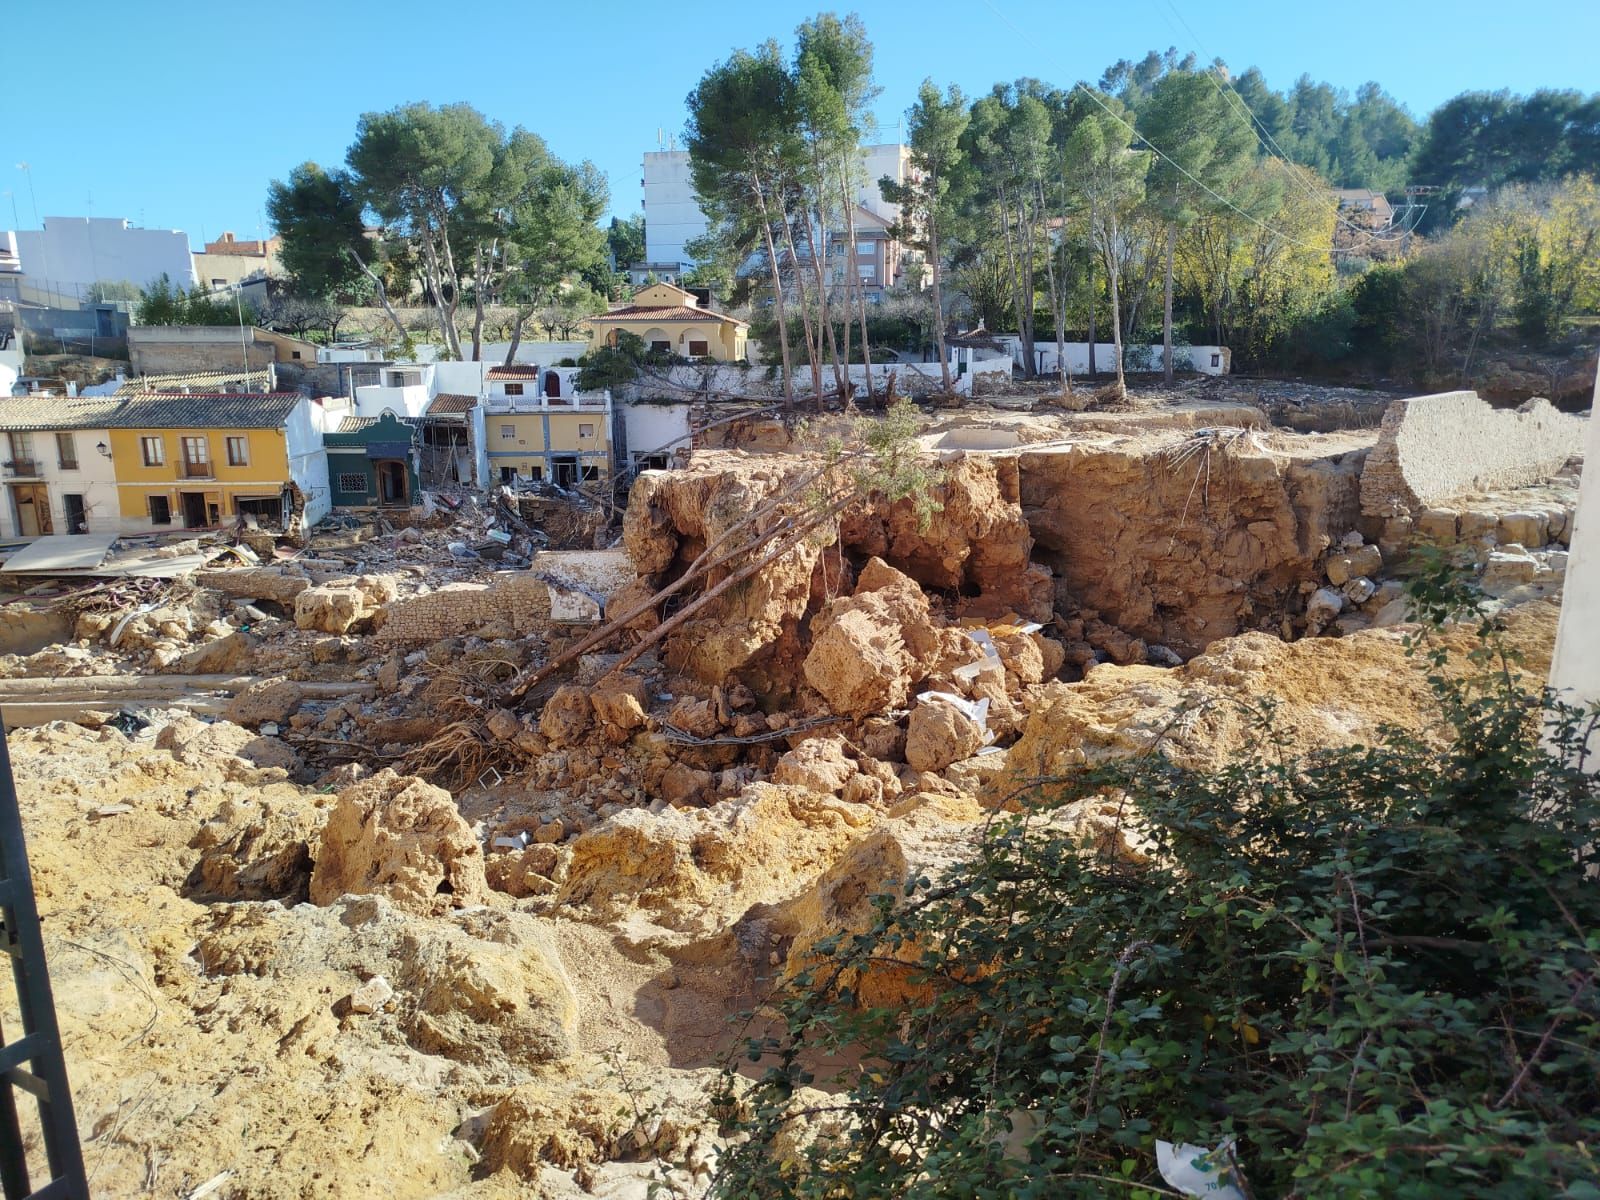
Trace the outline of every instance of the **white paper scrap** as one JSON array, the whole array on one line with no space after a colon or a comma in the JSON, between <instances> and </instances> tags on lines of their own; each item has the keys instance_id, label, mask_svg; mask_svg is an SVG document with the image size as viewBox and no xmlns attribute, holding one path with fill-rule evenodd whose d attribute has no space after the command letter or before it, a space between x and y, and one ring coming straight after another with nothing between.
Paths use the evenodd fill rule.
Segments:
<instances>
[{"instance_id":1,"label":"white paper scrap","mask_svg":"<svg viewBox=\"0 0 1600 1200\"><path fill-rule=\"evenodd\" d=\"M1232 1141L1227 1141L1214 1149L1188 1144L1175 1144L1157 1139L1156 1145L1158 1170L1167 1183L1185 1195L1203 1197L1213 1200L1245 1200L1244 1193L1233 1183L1233 1173L1230 1165Z\"/></svg>"}]
</instances>

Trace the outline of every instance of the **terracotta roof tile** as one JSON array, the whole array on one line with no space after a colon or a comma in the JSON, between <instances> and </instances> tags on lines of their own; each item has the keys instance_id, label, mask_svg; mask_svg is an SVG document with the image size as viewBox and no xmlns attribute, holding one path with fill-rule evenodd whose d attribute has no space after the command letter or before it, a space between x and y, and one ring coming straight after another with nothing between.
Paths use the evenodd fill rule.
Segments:
<instances>
[{"instance_id":1,"label":"terracotta roof tile","mask_svg":"<svg viewBox=\"0 0 1600 1200\"><path fill-rule=\"evenodd\" d=\"M654 306L628 305L596 316L591 320L602 321L615 320L669 322L730 322L740 325L748 324L733 318L710 310L681 306L664 307Z\"/></svg>"},{"instance_id":2,"label":"terracotta roof tile","mask_svg":"<svg viewBox=\"0 0 1600 1200\"><path fill-rule=\"evenodd\" d=\"M297 405L306 398L298 393L190 393L86 398L50 397L23 397L0 400L0 430L55 430L109 428L249 428L274 429L283 426Z\"/></svg>"},{"instance_id":3,"label":"terracotta roof tile","mask_svg":"<svg viewBox=\"0 0 1600 1200\"><path fill-rule=\"evenodd\" d=\"M488 380L511 380L538 379L541 369L537 364L531 364L513 363L513 364L491 368L487 375Z\"/></svg>"},{"instance_id":4,"label":"terracotta roof tile","mask_svg":"<svg viewBox=\"0 0 1600 1200\"><path fill-rule=\"evenodd\" d=\"M430 403L425 411L427 416L462 414L477 406L479 400L478 396L467 394L439 393Z\"/></svg>"}]
</instances>

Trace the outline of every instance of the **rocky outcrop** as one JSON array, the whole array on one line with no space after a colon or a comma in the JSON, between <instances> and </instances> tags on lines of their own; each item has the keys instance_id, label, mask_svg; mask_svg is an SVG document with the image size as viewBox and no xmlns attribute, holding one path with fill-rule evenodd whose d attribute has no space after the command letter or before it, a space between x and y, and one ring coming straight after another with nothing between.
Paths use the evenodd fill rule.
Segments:
<instances>
[{"instance_id":1,"label":"rocky outcrop","mask_svg":"<svg viewBox=\"0 0 1600 1200\"><path fill-rule=\"evenodd\" d=\"M385 770L342 791L332 808L322 837L310 886L310 901L325 905L346 894L382 894L401 909L426 915L483 903L489 898L482 848L448 792L416 779Z\"/></svg>"},{"instance_id":2,"label":"rocky outcrop","mask_svg":"<svg viewBox=\"0 0 1600 1200\"><path fill-rule=\"evenodd\" d=\"M1161 644L1189 657L1218 639L1252 628L1278 628L1284 613L1299 609L1298 585L1321 575L1321 554L1359 520L1358 483L1369 435L1310 437L1279 433L1203 430L1181 439L1128 439L1107 445L1078 444L1056 450L1020 453L1021 501L1041 556L1058 574L1056 611L1102 620L1150 644Z\"/></svg>"}]
</instances>

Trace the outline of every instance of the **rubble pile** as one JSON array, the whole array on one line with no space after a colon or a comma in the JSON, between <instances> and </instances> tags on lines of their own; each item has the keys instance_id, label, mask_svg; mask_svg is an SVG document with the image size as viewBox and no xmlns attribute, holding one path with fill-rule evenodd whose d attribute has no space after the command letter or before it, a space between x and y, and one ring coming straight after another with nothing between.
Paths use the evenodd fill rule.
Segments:
<instances>
[{"instance_id":1,"label":"rubble pile","mask_svg":"<svg viewBox=\"0 0 1600 1200\"><path fill-rule=\"evenodd\" d=\"M72 636L35 653L0 657L0 697L82 696L76 720L14 731L11 741L88 1162L106 1194L188 1194L227 1170L222 1196L646 1196L659 1156L704 1179L720 1150L711 1097L733 1017L821 958L826 940L876 921L875 899L913 874L935 880L970 853L992 820L1076 765L1140 753L1214 767L1260 744L1253 713L1270 701L1283 753L1354 744L1393 724L1428 733L1437 719L1420 664L1406 654L1402 581L1421 541L1458 546L1478 567L1533 678L1548 666L1576 483L1572 474L1381 513L1363 510L1363 478L1381 431L1283 432L1248 406L1214 400L1113 412L958 414L920 437L933 484L892 504L860 494L819 501L820 463L780 421L750 423L775 449L693 451L680 469L639 475L614 548L605 522L555 496L456 498L413 523L320 532L309 548L59 600ZM1145 852L1112 808L1083 802L1045 816L1132 860ZM910 974L890 960L848 984L873 1003L916 1003Z\"/></svg>"}]
</instances>

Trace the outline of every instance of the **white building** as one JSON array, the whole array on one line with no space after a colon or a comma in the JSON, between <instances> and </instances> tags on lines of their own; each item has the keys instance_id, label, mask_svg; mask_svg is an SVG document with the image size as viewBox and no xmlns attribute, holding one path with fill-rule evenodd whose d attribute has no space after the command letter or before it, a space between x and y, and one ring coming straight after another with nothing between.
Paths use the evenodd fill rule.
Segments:
<instances>
[{"instance_id":1,"label":"white building","mask_svg":"<svg viewBox=\"0 0 1600 1200\"><path fill-rule=\"evenodd\" d=\"M695 262L686 248L689 242L704 235L709 225L692 186L688 151L670 150L644 153L642 167L643 200L646 229L646 259L656 277L672 282L680 281L671 275ZM899 207L884 199L878 182L885 176L904 184L910 169L909 149L898 142L862 147L858 199L862 206L890 223L899 217ZM634 264L617 264L624 269Z\"/></svg>"},{"instance_id":2,"label":"white building","mask_svg":"<svg viewBox=\"0 0 1600 1200\"><path fill-rule=\"evenodd\" d=\"M52 431L10 429L0 433L0 473L4 480L4 503L0 505L0 537L24 537L81 532L112 533L121 531L117 485L107 429L87 428Z\"/></svg>"},{"instance_id":3,"label":"white building","mask_svg":"<svg viewBox=\"0 0 1600 1200\"><path fill-rule=\"evenodd\" d=\"M142 289L166 274L174 286L190 289L196 282L188 236L183 231L136 228L123 218L45 217L43 230L18 230L0 234L0 257L15 256L21 270L20 297L35 302L71 307L86 298L95 282L126 282Z\"/></svg>"}]
</instances>

